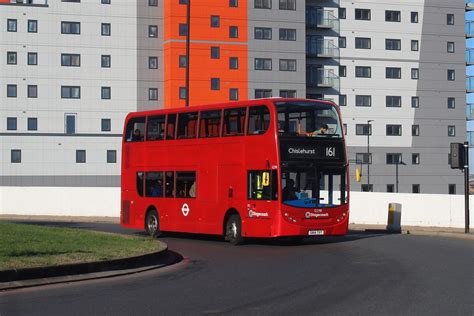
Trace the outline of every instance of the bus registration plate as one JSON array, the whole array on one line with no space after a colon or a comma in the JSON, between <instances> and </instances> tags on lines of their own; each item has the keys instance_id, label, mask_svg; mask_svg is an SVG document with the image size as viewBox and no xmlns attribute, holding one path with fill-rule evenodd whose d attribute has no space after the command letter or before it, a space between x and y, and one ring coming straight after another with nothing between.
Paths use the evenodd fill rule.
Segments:
<instances>
[{"instance_id":1,"label":"bus registration plate","mask_svg":"<svg viewBox=\"0 0 474 316\"><path fill-rule=\"evenodd\" d=\"M324 230L309 230L308 233L309 236L322 235L324 235Z\"/></svg>"}]
</instances>

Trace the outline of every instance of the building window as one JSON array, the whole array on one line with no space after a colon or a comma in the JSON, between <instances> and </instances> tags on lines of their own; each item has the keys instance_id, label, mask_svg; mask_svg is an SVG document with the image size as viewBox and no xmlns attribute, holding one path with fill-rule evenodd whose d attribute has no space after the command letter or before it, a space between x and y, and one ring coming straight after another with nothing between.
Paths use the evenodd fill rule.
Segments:
<instances>
[{"instance_id":1,"label":"building window","mask_svg":"<svg viewBox=\"0 0 474 316\"><path fill-rule=\"evenodd\" d=\"M7 97L16 98L17 96L17 85L12 84L8 84L7 87Z\"/></svg>"},{"instance_id":2,"label":"building window","mask_svg":"<svg viewBox=\"0 0 474 316\"><path fill-rule=\"evenodd\" d=\"M158 27L155 25L149 25L148 28L148 37L151 38L157 38L158 36ZM181 34L181 23L180 25L180 36Z\"/></svg>"},{"instance_id":3,"label":"building window","mask_svg":"<svg viewBox=\"0 0 474 316\"><path fill-rule=\"evenodd\" d=\"M373 184L362 184L361 187L361 191L364 192L373 192Z\"/></svg>"},{"instance_id":4,"label":"building window","mask_svg":"<svg viewBox=\"0 0 474 316\"><path fill-rule=\"evenodd\" d=\"M229 69L238 69L238 58L236 57L230 57L229 60Z\"/></svg>"},{"instance_id":5,"label":"building window","mask_svg":"<svg viewBox=\"0 0 474 316\"><path fill-rule=\"evenodd\" d=\"M148 62L148 68L151 69L158 69L158 57L152 56L150 56Z\"/></svg>"},{"instance_id":6,"label":"building window","mask_svg":"<svg viewBox=\"0 0 474 316\"><path fill-rule=\"evenodd\" d=\"M11 163L21 163L21 150L17 149L12 149L11 152Z\"/></svg>"},{"instance_id":7,"label":"building window","mask_svg":"<svg viewBox=\"0 0 474 316\"><path fill-rule=\"evenodd\" d=\"M76 132L76 114L65 114L65 133L69 135L71 134L75 134Z\"/></svg>"},{"instance_id":8,"label":"building window","mask_svg":"<svg viewBox=\"0 0 474 316\"><path fill-rule=\"evenodd\" d=\"M186 100L187 95L187 91L186 87L180 87L179 90L179 99Z\"/></svg>"},{"instance_id":9,"label":"building window","mask_svg":"<svg viewBox=\"0 0 474 316\"><path fill-rule=\"evenodd\" d=\"M219 59L220 57L220 47L213 46L212 48L211 46L211 59Z\"/></svg>"},{"instance_id":10,"label":"building window","mask_svg":"<svg viewBox=\"0 0 474 316\"><path fill-rule=\"evenodd\" d=\"M372 164L372 154L370 153L356 153L356 163L359 164L359 163L366 164Z\"/></svg>"},{"instance_id":11,"label":"building window","mask_svg":"<svg viewBox=\"0 0 474 316\"><path fill-rule=\"evenodd\" d=\"M158 6L158 0L149 0L148 3L149 6Z\"/></svg>"},{"instance_id":12,"label":"building window","mask_svg":"<svg viewBox=\"0 0 474 316\"><path fill-rule=\"evenodd\" d=\"M179 58L179 67L182 68L186 68L187 63L187 59L186 55L180 55Z\"/></svg>"},{"instance_id":13,"label":"building window","mask_svg":"<svg viewBox=\"0 0 474 316\"><path fill-rule=\"evenodd\" d=\"M37 65L37 53L35 52L28 52L27 57L27 61L28 65Z\"/></svg>"},{"instance_id":14,"label":"building window","mask_svg":"<svg viewBox=\"0 0 474 316\"><path fill-rule=\"evenodd\" d=\"M272 0L254 0L254 8L265 9L270 9L273 7L271 6Z\"/></svg>"},{"instance_id":15,"label":"building window","mask_svg":"<svg viewBox=\"0 0 474 316\"><path fill-rule=\"evenodd\" d=\"M182 36L187 36L187 24L179 24L179 35ZM152 37L151 35L150 37Z\"/></svg>"},{"instance_id":16,"label":"building window","mask_svg":"<svg viewBox=\"0 0 474 316\"><path fill-rule=\"evenodd\" d=\"M188 0L179 0L179 4L184 4L182 5L187 4L188 4Z\"/></svg>"},{"instance_id":17,"label":"building window","mask_svg":"<svg viewBox=\"0 0 474 316\"><path fill-rule=\"evenodd\" d=\"M339 106L347 106L347 95L339 95Z\"/></svg>"},{"instance_id":18,"label":"building window","mask_svg":"<svg viewBox=\"0 0 474 316\"><path fill-rule=\"evenodd\" d=\"M109 55L101 55L101 67L104 68L110 68L111 66L111 56Z\"/></svg>"},{"instance_id":19,"label":"building window","mask_svg":"<svg viewBox=\"0 0 474 316\"><path fill-rule=\"evenodd\" d=\"M220 78L211 78L211 90L220 90Z\"/></svg>"},{"instance_id":20,"label":"building window","mask_svg":"<svg viewBox=\"0 0 474 316\"><path fill-rule=\"evenodd\" d=\"M284 89L286 90L280 90L279 92L279 96L283 98L296 98L296 90L288 90Z\"/></svg>"},{"instance_id":21,"label":"building window","mask_svg":"<svg viewBox=\"0 0 474 316\"><path fill-rule=\"evenodd\" d=\"M296 60L292 59L280 59L279 62L279 70L282 71L296 71Z\"/></svg>"},{"instance_id":22,"label":"building window","mask_svg":"<svg viewBox=\"0 0 474 316\"><path fill-rule=\"evenodd\" d=\"M455 98L453 97L448 97L447 100L447 108L450 109L454 109L455 107Z\"/></svg>"},{"instance_id":23,"label":"building window","mask_svg":"<svg viewBox=\"0 0 474 316\"><path fill-rule=\"evenodd\" d=\"M454 14L447 14L447 25L454 25Z\"/></svg>"},{"instance_id":24,"label":"building window","mask_svg":"<svg viewBox=\"0 0 474 316\"><path fill-rule=\"evenodd\" d=\"M101 99L111 99L111 87L101 87Z\"/></svg>"},{"instance_id":25,"label":"building window","mask_svg":"<svg viewBox=\"0 0 474 316\"><path fill-rule=\"evenodd\" d=\"M356 106L361 106L370 107L371 105L371 96L369 95L356 95Z\"/></svg>"},{"instance_id":26,"label":"building window","mask_svg":"<svg viewBox=\"0 0 474 316\"><path fill-rule=\"evenodd\" d=\"M401 13L400 11L396 11L386 10L385 13L385 21L390 22L400 22L401 20Z\"/></svg>"},{"instance_id":27,"label":"building window","mask_svg":"<svg viewBox=\"0 0 474 316\"><path fill-rule=\"evenodd\" d=\"M220 27L220 17L218 16L211 16L210 19L210 25L212 28L216 28Z\"/></svg>"},{"instance_id":28,"label":"building window","mask_svg":"<svg viewBox=\"0 0 474 316\"><path fill-rule=\"evenodd\" d=\"M411 79L418 80L419 78L419 69L417 68L412 68L411 71Z\"/></svg>"},{"instance_id":29,"label":"building window","mask_svg":"<svg viewBox=\"0 0 474 316\"><path fill-rule=\"evenodd\" d=\"M229 7L238 7L238 0L229 0Z\"/></svg>"},{"instance_id":30,"label":"building window","mask_svg":"<svg viewBox=\"0 0 474 316\"><path fill-rule=\"evenodd\" d=\"M111 131L111 119L101 119L101 131L103 132L107 132Z\"/></svg>"},{"instance_id":31,"label":"building window","mask_svg":"<svg viewBox=\"0 0 474 316\"><path fill-rule=\"evenodd\" d=\"M339 37L339 48L346 48L346 37Z\"/></svg>"},{"instance_id":32,"label":"building window","mask_svg":"<svg viewBox=\"0 0 474 316\"><path fill-rule=\"evenodd\" d=\"M272 59L262 58L255 58L255 70L272 70Z\"/></svg>"},{"instance_id":33,"label":"building window","mask_svg":"<svg viewBox=\"0 0 474 316\"><path fill-rule=\"evenodd\" d=\"M7 52L7 64L11 64L12 65L17 64L17 52Z\"/></svg>"},{"instance_id":34,"label":"building window","mask_svg":"<svg viewBox=\"0 0 474 316\"><path fill-rule=\"evenodd\" d=\"M27 88L27 97L30 98L37 98L38 96L38 90L37 85L28 85Z\"/></svg>"},{"instance_id":35,"label":"building window","mask_svg":"<svg viewBox=\"0 0 474 316\"><path fill-rule=\"evenodd\" d=\"M68 66L75 67L79 67L81 63L80 62L80 54L61 54L61 66Z\"/></svg>"},{"instance_id":36,"label":"building window","mask_svg":"<svg viewBox=\"0 0 474 316\"><path fill-rule=\"evenodd\" d=\"M80 99L80 87L78 86L61 86L61 98L66 99Z\"/></svg>"},{"instance_id":37,"label":"building window","mask_svg":"<svg viewBox=\"0 0 474 316\"><path fill-rule=\"evenodd\" d=\"M238 89L236 88L230 88L229 91L229 100L233 101L238 100Z\"/></svg>"},{"instance_id":38,"label":"building window","mask_svg":"<svg viewBox=\"0 0 474 316\"><path fill-rule=\"evenodd\" d=\"M343 65L340 65L339 68L339 77L346 77L347 73L347 67Z\"/></svg>"},{"instance_id":39,"label":"building window","mask_svg":"<svg viewBox=\"0 0 474 316\"><path fill-rule=\"evenodd\" d=\"M272 97L272 90L270 89L255 89L255 99L263 98L267 98Z\"/></svg>"},{"instance_id":40,"label":"building window","mask_svg":"<svg viewBox=\"0 0 474 316\"><path fill-rule=\"evenodd\" d=\"M104 36L110 36L111 34L111 24L109 23L102 23L101 26L101 35Z\"/></svg>"},{"instance_id":41,"label":"building window","mask_svg":"<svg viewBox=\"0 0 474 316\"><path fill-rule=\"evenodd\" d=\"M279 40L288 41L296 41L296 29L285 29L281 28L280 30L279 28Z\"/></svg>"},{"instance_id":42,"label":"building window","mask_svg":"<svg viewBox=\"0 0 474 316\"><path fill-rule=\"evenodd\" d=\"M76 34L74 35L80 34L80 22L61 22L61 33L64 34Z\"/></svg>"},{"instance_id":43,"label":"building window","mask_svg":"<svg viewBox=\"0 0 474 316\"><path fill-rule=\"evenodd\" d=\"M418 153L412 153L412 164L415 165L419 165L420 163L420 154Z\"/></svg>"},{"instance_id":44,"label":"building window","mask_svg":"<svg viewBox=\"0 0 474 316\"><path fill-rule=\"evenodd\" d=\"M232 38L238 38L238 27L236 26L230 26L229 29L229 37Z\"/></svg>"},{"instance_id":45,"label":"building window","mask_svg":"<svg viewBox=\"0 0 474 316\"><path fill-rule=\"evenodd\" d=\"M86 161L86 151L84 150L76 150L76 163L85 163Z\"/></svg>"},{"instance_id":46,"label":"building window","mask_svg":"<svg viewBox=\"0 0 474 316\"><path fill-rule=\"evenodd\" d=\"M149 94L148 99L154 101L158 100L158 89L156 88L149 88Z\"/></svg>"},{"instance_id":47,"label":"building window","mask_svg":"<svg viewBox=\"0 0 474 316\"><path fill-rule=\"evenodd\" d=\"M448 187L448 194L452 195L456 194L456 184L449 184Z\"/></svg>"},{"instance_id":48,"label":"building window","mask_svg":"<svg viewBox=\"0 0 474 316\"><path fill-rule=\"evenodd\" d=\"M117 155L116 150L107 150L107 163L116 163L117 157Z\"/></svg>"},{"instance_id":49,"label":"building window","mask_svg":"<svg viewBox=\"0 0 474 316\"><path fill-rule=\"evenodd\" d=\"M411 12L411 23L418 23L418 12Z\"/></svg>"},{"instance_id":50,"label":"building window","mask_svg":"<svg viewBox=\"0 0 474 316\"><path fill-rule=\"evenodd\" d=\"M279 0L279 9L282 10L296 10L296 0Z\"/></svg>"},{"instance_id":51,"label":"building window","mask_svg":"<svg viewBox=\"0 0 474 316\"><path fill-rule=\"evenodd\" d=\"M37 20L28 20L28 32L31 33L37 33L38 29L37 27L38 23Z\"/></svg>"},{"instance_id":52,"label":"building window","mask_svg":"<svg viewBox=\"0 0 474 316\"><path fill-rule=\"evenodd\" d=\"M387 184L387 193L394 193L394 185L392 184Z\"/></svg>"},{"instance_id":53,"label":"building window","mask_svg":"<svg viewBox=\"0 0 474 316\"><path fill-rule=\"evenodd\" d=\"M17 32L17 20L15 19L8 19L7 22L7 32Z\"/></svg>"},{"instance_id":54,"label":"building window","mask_svg":"<svg viewBox=\"0 0 474 316\"><path fill-rule=\"evenodd\" d=\"M272 38L272 30L273 29L269 28L256 27L254 30L254 35L255 39L267 40L271 40Z\"/></svg>"},{"instance_id":55,"label":"building window","mask_svg":"<svg viewBox=\"0 0 474 316\"><path fill-rule=\"evenodd\" d=\"M343 123L343 129L344 135L347 135L347 124Z\"/></svg>"},{"instance_id":56,"label":"building window","mask_svg":"<svg viewBox=\"0 0 474 316\"><path fill-rule=\"evenodd\" d=\"M401 68L387 67L386 68L386 78L391 79L401 79Z\"/></svg>"},{"instance_id":57,"label":"building window","mask_svg":"<svg viewBox=\"0 0 474 316\"><path fill-rule=\"evenodd\" d=\"M448 135L449 137L453 137L456 136L455 127L454 125L449 125L448 128Z\"/></svg>"},{"instance_id":58,"label":"building window","mask_svg":"<svg viewBox=\"0 0 474 316\"><path fill-rule=\"evenodd\" d=\"M386 39L385 42L386 50L401 50L401 40L399 39Z\"/></svg>"},{"instance_id":59,"label":"building window","mask_svg":"<svg viewBox=\"0 0 474 316\"><path fill-rule=\"evenodd\" d=\"M414 108L419 108L419 97L415 96L414 96L412 97L411 98L411 107Z\"/></svg>"},{"instance_id":60,"label":"building window","mask_svg":"<svg viewBox=\"0 0 474 316\"><path fill-rule=\"evenodd\" d=\"M396 125L388 124L390 125L386 125L386 135L389 136L402 136L402 126L400 125Z\"/></svg>"},{"instance_id":61,"label":"building window","mask_svg":"<svg viewBox=\"0 0 474 316\"><path fill-rule=\"evenodd\" d=\"M401 107L401 100L402 100L401 96L386 96L386 107Z\"/></svg>"},{"instance_id":62,"label":"building window","mask_svg":"<svg viewBox=\"0 0 474 316\"><path fill-rule=\"evenodd\" d=\"M372 129L370 124L356 124L356 135L372 135Z\"/></svg>"},{"instance_id":63,"label":"building window","mask_svg":"<svg viewBox=\"0 0 474 316\"><path fill-rule=\"evenodd\" d=\"M17 118L15 117L7 117L7 130L17 130Z\"/></svg>"},{"instance_id":64,"label":"building window","mask_svg":"<svg viewBox=\"0 0 474 316\"><path fill-rule=\"evenodd\" d=\"M355 69L355 76L359 78L370 78L371 76L371 67L365 66L356 66Z\"/></svg>"},{"instance_id":65,"label":"building window","mask_svg":"<svg viewBox=\"0 0 474 316\"><path fill-rule=\"evenodd\" d=\"M419 136L419 132L420 134L419 130L419 128L420 130L419 125L412 125L412 136Z\"/></svg>"},{"instance_id":66,"label":"building window","mask_svg":"<svg viewBox=\"0 0 474 316\"><path fill-rule=\"evenodd\" d=\"M346 19L346 8L339 8L338 15L339 19Z\"/></svg>"},{"instance_id":67,"label":"building window","mask_svg":"<svg viewBox=\"0 0 474 316\"><path fill-rule=\"evenodd\" d=\"M356 37L355 40L355 48L358 49L371 49L371 39L369 38L364 38Z\"/></svg>"},{"instance_id":68,"label":"building window","mask_svg":"<svg viewBox=\"0 0 474 316\"><path fill-rule=\"evenodd\" d=\"M387 153L386 156L386 164L400 164L402 161L402 154L400 153Z\"/></svg>"},{"instance_id":69,"label":"building window","mask_svg":"<svg viewBox=\"0 0 474 316\"><path fill-rule=\"evenodd\" d=\"M418 40L411 40L411 51L419 51L419 44Z\"/></svg>"},{"instance_id":70,"label":"building window","mask_svg":"<svg viewBox=\"0 0 474 316\"><path fill-rule=\"evenodd\" d=\"M36 131L38 129L37 118L28 118L27 121L27 129L31 131Z\"/></svg>"},{"instance_id":71,"label":"building window","mask_svg":"<svg viewBox=\"0 0 474 316\"><path fill-rule=\"evenodd\" d=\"M454 81L455 79L455 70L451 69L448 69L447 72L447 80L450 81Z\"/></svg>"},{"instance_id":72,"label":"building window","mask_svg":"<svg viewBox=\"0 0 474 316\"><path fill-rule=\"evenodd\" d=\"M420 193L420 184L413 184L412 187L412 193Z\"/></svg>"},{"instance_id":73,"label":"building window","mask_svg":"<svg viewBox=\"0 0 474 316\"><path fill-rule=\"evenodd\" d=\"M371 20L371 10L369 9L355 9L355 20Z\"/></svg>"},{"instance_id":74,"label":"building window","mask_svg":"<svg viewBox=\"0 0 474 316\"><path fill-rule=\"evenodd\" d=\"M111 0L101 0L101 4L111 4Z\"/></svg>"},{"instance_id":75,"label":"building window","mask_svg":"<svg viewBox=\"0 0 474 316\"><path fill-rule=\"evenodd\" d=\"M454 53L455 51L455 43L453 42L447 42L447 52L450 53Z\"/></svg>"}]
</instances>

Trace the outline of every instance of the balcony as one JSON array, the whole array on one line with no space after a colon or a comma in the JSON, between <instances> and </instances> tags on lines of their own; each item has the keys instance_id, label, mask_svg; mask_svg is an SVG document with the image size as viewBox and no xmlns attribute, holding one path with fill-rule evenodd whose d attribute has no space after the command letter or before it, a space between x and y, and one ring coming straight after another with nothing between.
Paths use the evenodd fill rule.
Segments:
<instances>
[{"instance_id":1,"label":"balcony","mask_svg":"<svg viewBox=\"0 0 474 316\"><path fill-rule=\"evenodd\" d=\"M474 120L474 104L472 103L468 103L466 106L466 120Z\"/></svg>"},{"instance_id":2,"label":"balcony","mask_svg":"<svg viewBox=\"0 0 474 316\"><path fill-rule=\"evenodd\" d=\"M474 65L474 49L467 49L466 52L466 64L469 66Z\"/></svg>"},{"instance_id":3,"label":"balcony","mask_svg":"<svg viewBox=\"0 0 474 316\"><path fill-rule=\"evenodd\" d=\"M470 20L471 21L466 21L466 33L465 33L467 38L471 38L474 37L474 21Z\"/></svg>"},{"instance_id":4,"label":"balcony","mask_svg":"<svg viewBox=\"0 0 474 316\"><path fill-rule=\"evenodd\" d=\"M469 93L474 93L474 76L470 76L466 77L466 92Z\"/></svg>"},{"instance_id":5,"label":"balcony","mask_svg":"<svg viewBox=\"0 0 474 316\"><path fill-rule=\"evenodd\" d=\"M339 91L339 83L340 79L336 74L335 76L334 70L330 69L326 69L319 67L315 65L308 65L306 68L306 81L307 85L311 87L326 88L331 88Z\"/></svg>"},{"instance_id":6,"label":"balcony","mask_svg":"<svg viewBox=\"0 0 474 316\"><path fill-rule=\"evenodd\" d=\"M308 6L306 8L306 23L307 27L313 27L327 29L335 29L338 25L338 18L335 14L335 11L331 10L325 10L320 8Z\"/></svg>"},{"instance_id":7,"label":"balcony","mask_svg":"<svg viewBox=\"0 0 474 316\"><path fill-rule=\"evenodd\" d=\"M334 40L328 39L322 39L321 37L313 36L306 36L306 53L308 57L331 58L339 58L339 48L334 44ZM474 53L473 56L474 58Z\"/></svg>"}]
</instances>

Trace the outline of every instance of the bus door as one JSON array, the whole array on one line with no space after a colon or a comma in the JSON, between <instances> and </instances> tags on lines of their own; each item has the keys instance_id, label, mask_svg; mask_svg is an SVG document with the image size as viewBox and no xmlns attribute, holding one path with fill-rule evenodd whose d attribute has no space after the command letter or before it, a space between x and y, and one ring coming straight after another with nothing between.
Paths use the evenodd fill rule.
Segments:
<instances>
[{"instance_id":1,"label":"bus door","mask_svg":"<svg viewBox=\"0 0 474 316\"><path fill-rule=\"evenodd\" d=\"M246 217L250 219L271 219L274 215L271 211L276 208L272 204L272 202L277 201L278 183L277 170L249 170L247 173L247 197L248 201Z\"/></svg>"}]
</instances>

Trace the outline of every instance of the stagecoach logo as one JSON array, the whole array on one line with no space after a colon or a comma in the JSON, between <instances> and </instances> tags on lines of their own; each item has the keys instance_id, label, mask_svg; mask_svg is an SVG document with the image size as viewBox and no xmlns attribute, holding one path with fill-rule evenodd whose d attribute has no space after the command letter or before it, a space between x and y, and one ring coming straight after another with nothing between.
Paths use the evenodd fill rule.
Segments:
<instances>
[{"instance_id":1,"label":"stagecoach logo","mask_svg":"<svg viewBox=\"0 0 474 316\"><path fill-rule=\"evenodd\" d=\"M290 147L289 149L288 147L288 153L291 154L308 154L312 155L316 154L316 150L315 149L297 148Z\"/></svg>"},{"instance_id":2,"label":"stagecoach logo","mask_svg":"<svg viewBox=\"0 0 474 316\"><path fill-rule=\"evenodd\" d=\"M249 209L248 216L252 218L253 217L269 217L268 212L258 212L251 210L250 211Z\"/></svg>"},{"instance_id":3,"label":"stagecoach logo","mask_svg":"<svg viewBox=\"0 0 474 316\"><path fill-rule=\"evenodd\" d=\"M327 213L321 213L320 214L321 210L314 210L318 213L309 212L309 211L305 213L305 217L308 219L312 218L327 217L330 215Z\"/></svg>"},{"instance_id":4,"label":"stagecoach logo","mask_svg":"<svg viewBox=\"0 0 474 316\"><path fill-rule=\"evenodd\" d=\"M190 210L188 205L186 204L188 203L184 203L181 209L182 212L184 216L187 216L188 215Z\"/></svg>"}]
</instances>

